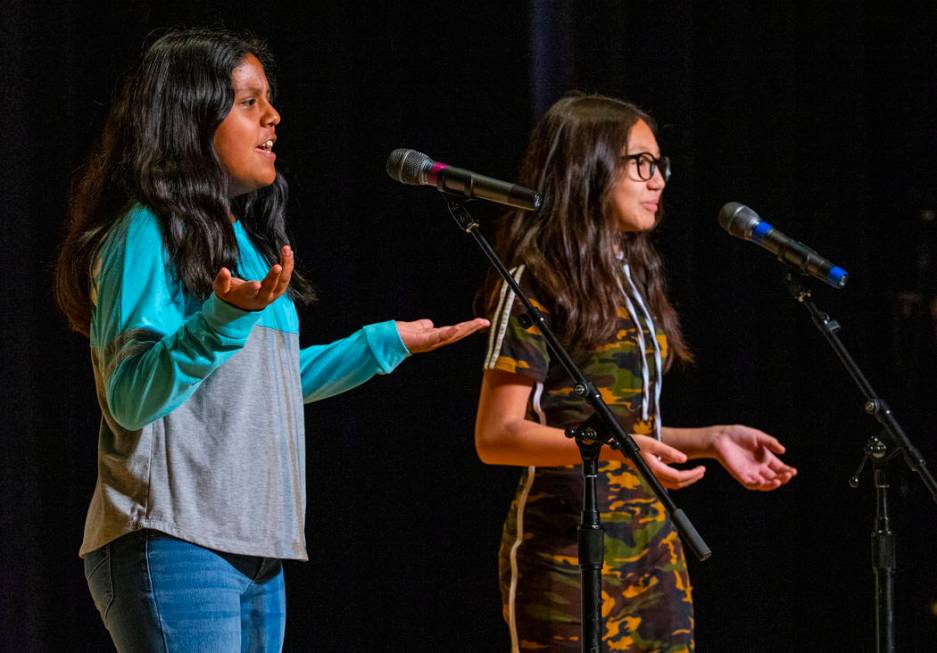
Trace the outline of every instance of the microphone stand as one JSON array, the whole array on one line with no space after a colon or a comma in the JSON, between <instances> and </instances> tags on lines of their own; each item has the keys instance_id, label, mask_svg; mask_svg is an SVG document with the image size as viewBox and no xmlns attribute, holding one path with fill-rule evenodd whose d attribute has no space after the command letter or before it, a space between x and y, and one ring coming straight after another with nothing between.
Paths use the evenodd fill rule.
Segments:
<instances>
[{"instance_id":1,"label":"microphone stand","mask_svg":"<svg viewBox=\"0 0 937 653\"><path fill-rule=\"evenodd\" d=\"M580 425L566 429L566 435L576 440L583 460L582 471L584 480L583 505L578 531L579 563L581 578L582 628L582 652L599 653L602 649L601 576L604 554L604 533L597 504L596 481L599 454L603 445L618 449L631 459L640 474L666 509L681 538L700 561L710 557L711 551L683 511L679 509L650 470L633 438L624 431L594 385L581 372L550 329L543 315L530 301L479 230L478 223L470 214L461 199L444 193L449 211L459 228L472 236L486 257L526 308L525 320L540 329L551 353L559 362L573 381L573 394L586 400L595 410L594 414Z\"/></svg>"},{"instance_id":2,"label":"microphone stand","mask_svg":"<svg viewBox=\"0 0 937 653\"><path fill-rule=\"evenodd\" d=\"M795 300L806 307L814 323L829 343L865 398L864 411L878 421L884 428L880 433L869 438L864 448L864 455L855 475L848 481L853 488L858 487L860 475L867 461L871 462L876 493L876 513L871 534L871 553L874 578L875 653L895 653L894 630L894 576L896 565L896 539L889 525L887 464L900 453L910 469L918 475L937 503L937 483L927 468L926 462L904 432L884 400L879 398L837 335L840 325L827 314L819 310L811 299L811 292L788 270L784 276L785 284Z\"/></svg>"}]
</instances>

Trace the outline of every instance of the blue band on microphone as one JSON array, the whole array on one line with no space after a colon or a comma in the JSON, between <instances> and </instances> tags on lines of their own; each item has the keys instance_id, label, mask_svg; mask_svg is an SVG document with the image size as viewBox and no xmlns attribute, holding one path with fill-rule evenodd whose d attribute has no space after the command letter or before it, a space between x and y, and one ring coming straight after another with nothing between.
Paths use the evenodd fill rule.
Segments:
<instances>
[{"instance_id":1,"label":"blue band on microphone","mask_svg":"<svg viewBox=\"0 0 937 653\"><path fill-rule=\"evenodd\" d=\"M770 232L773 228L771 225L763 221L759 221L754 228L752 232L751 239L759 241Z\"/></svg>"},{"instance_id":2,"label":"blue band on microphone","mask_svg":"<svg viewBox=\"0 0 937 653\"><path fill-rule=\"evenodd\" d=\"M837 266L833 266L827 274L827 279L836 286L844 286L848 273L843 269Z\"/></svg>"}]
</instances>

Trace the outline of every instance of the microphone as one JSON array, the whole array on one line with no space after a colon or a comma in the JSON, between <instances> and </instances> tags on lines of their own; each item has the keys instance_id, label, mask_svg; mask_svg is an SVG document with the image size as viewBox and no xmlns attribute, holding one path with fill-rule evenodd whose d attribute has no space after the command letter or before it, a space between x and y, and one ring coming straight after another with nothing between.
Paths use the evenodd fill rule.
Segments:
<instances>
[{"instance_id":1,"label":"microphone","mask_svg":"<svg viewBox=\"0 0 937 653\"><path fill-rule=\"evenodd\" d=\"M776 230L769 224L765 222L750 208L737 202L729 202L723 206L719 213L718 222L728 233L740 239L752 241L772 253L780 260L793 266L801 272L824 282L838 289L846 285L848 274L845 270L820 256L814 250Z\"/></svg>"},{"instance_id":2,"label":"microphone","mask_svg":"<svg viewBox=\"0 0 937 653\"><path fill-rule=\"evenodd\" d=\"M396 181L410 185L425 185L434 186L441 192L472 198L478 198L525 210L535 210L541 206L541 195L537 192L521 186L488 177L443 163L433 161L429 156L415 150L399 148L391 152L386 163L386 169L389 176Z\"/></svg>"}]
</instances>

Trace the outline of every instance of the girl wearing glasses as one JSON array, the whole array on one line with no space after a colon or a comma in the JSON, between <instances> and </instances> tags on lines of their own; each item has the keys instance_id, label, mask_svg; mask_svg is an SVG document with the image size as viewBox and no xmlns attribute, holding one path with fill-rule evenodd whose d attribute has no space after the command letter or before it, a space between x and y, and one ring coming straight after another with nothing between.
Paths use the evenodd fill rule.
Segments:
<instances>
[{"instance_id":1,"label":"girl wearing glasses","mask_svg":"<svg viewBox=\"0 0 937 653\"><path fill-rule=\"evenodd\" d=\"M777 457L785 449L774 437L743 425L678 428L662 426L660 400L662 374L672 362L693 360L674 309L666 296L661 262L649 235L661 217L661 196L670 174L669 161L660 154L652 118L631 104L603 96L574 95L555 102L534 130L521 168L520 183L541 191L545 202L536 215L517 211L504 217L496 238L497 246L521 286L544 313L581 370L595 384L626 431L633 434L652 471L667 488L683 488L704 477L703 465L681 470L670 465L696 458L716 458L746 489L773 490L788 482L797 472ZM513 650L580 650L580 600L576 529L582 493L581 457L575 442L563 436L564 427L581 425L593 412L585 401L571 395L572 381L551 355L537 326L524 327L523 306L505 284L492 281L484 292L492 322L475 432L477 453L485 463L522 466L521 477L504 525L500 553L500 581L504 619L508 622ZM605 644L609 649L629 651L692 651L694 646L691 589L680 541L661 504L620 453L604 447L599 469L598 500L606 533L602 604Z\"/></svg>"}]
</instances>

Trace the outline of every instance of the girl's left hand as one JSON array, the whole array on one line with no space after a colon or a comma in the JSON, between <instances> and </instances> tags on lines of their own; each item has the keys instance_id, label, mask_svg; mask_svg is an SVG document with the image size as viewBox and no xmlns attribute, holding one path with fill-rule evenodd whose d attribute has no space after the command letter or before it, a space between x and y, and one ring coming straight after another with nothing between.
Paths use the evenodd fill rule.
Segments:
<instances>
[{"instance_id":1,"label":"girl's left hand","mask_svg":"<svg viewBox=\"0 0 937 653\"><path fill-rule=\"evenodd\" d=\"M776 455L785 453L785 449L777 439L759 430L743 425L709 427L714 431L711 435L711 444L714 456L735 479L748 489L767 491L773 490L790 481L797 473L796 469L782 462Z\"/></svg>"},{"instance_id":2,"label":"girl's left hand","mask_svg":"<svg viewBox=\"0 0 937 653\"><path fill-rule=\"evenodd\" d=\"M397 330L404 344L411 353L418 353L430 351L453 343L473 333L478 330L489 326L489 320L477 318L454 325L442 327L434 327L433 322L427 318L409 322L396 321Z\"/></svg>"}]
</instances>

